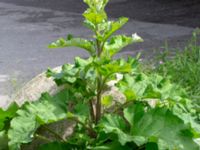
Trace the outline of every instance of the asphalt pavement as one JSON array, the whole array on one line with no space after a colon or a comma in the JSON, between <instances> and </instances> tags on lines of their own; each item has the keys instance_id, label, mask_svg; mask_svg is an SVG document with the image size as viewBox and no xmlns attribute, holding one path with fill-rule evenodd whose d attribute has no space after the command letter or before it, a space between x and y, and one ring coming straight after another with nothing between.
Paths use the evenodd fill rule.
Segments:
<instances>
[{"instance_id":1,"label":"asphalt pavement","mask_svg":"<svg viewBox=\"0 0 200 150\"><path fill-rule=\"evenodd\" d=\"M88 54L82 50L75 48L53 49L48 49L46 45L60 37L66 37L67 34L72 34L75 36L79 36L88 38L92 37L91 31L82 26L81 7L76 5L67 5L65 11L56 9L40 7L33 5L25 5L15 2L7 2L0 0L0 74L0 106L5 105L7 99L16 91L32 78L38 74L44 71L49 67L54 67L59 66L65 63L73 62L74 57L78 56L86 58ZM145 42L133 45L128 47L117 56L125 56L129 55L134 56L139 52L143 52L143 57L147 58L153 56L153 51L162 47L167 40L171 47L184 46L184 43L189 39L194 28L175 25L150 23L130 19L129 23L118 33L131 34L136 32L143 38ZM74 6L74 10L80 7L80 11L72 11ZM123 3L120 0L115 2ZM69 11L67 11L67 7L69 7ZM113 15L113 19L115 19Z\"/></svg>"}]
</instances>

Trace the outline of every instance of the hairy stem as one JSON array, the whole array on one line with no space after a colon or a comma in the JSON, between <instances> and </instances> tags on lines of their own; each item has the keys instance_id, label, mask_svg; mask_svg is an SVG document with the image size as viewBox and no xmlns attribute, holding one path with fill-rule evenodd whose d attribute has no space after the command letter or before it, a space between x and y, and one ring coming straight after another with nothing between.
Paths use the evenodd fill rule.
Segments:
<instances>
[{"instance_id":1,"label":"hairy stem","mask_svg":"<svg viewBox=\"0 0 200 150\"><path fill-rule=\"evenodd\" d=\"M93 105L93 101L91 100L89 101L90 109L90 114L92 122L95 122L95 114Z\"/></svg>"},{"instance_id":2,"label":"hairy stem","mask_svg":"<svg viewBox=\"0 0 200 150\"><path fill-rule=\"evenodd\" d=\"M49 142L52 142L52 140L51 140L46 137L39 134L35 134L35 137L42 140Z\"/></svg>"},{"instance_id":3,"label":"hairy stem","mask_svg":"<svg viewBox=\"0 0 200 150\"><path fill-rule=\"evenodd\" d=\"M100 74L99 77L97 80L98 80L97 83L97 96L96 111L96 124L97 124L101 117L101 96L102 92L101 88L102 90L101 85L101 79L102 81L101 76Z\"/></svg>"}]
</instances>

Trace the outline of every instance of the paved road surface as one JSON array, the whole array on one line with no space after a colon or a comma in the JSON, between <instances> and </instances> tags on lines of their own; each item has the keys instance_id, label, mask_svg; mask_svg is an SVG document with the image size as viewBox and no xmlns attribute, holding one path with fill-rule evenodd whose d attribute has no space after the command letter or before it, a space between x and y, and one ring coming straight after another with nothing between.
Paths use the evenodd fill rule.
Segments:
<instances>
[{"instance_id":1,"label":"paved road surface","mask_svg":"<svg viewBox=\"0 0 200 150\"><path fill-rule=\"evenodd\" d=\"M85 28L81 26L82 19L80 12L72 11L72 7L79 7L68 5L70 11L65 10L65 11L46 8L42 8L32 5L34 6L21 5L17 3L7 3L0 0L0 72L0 105L4 105L8 96L10 96L14 91L18 89L26 82L44 70L48 67L55 67L67 62L72 62L75 56L88 57L87 53L79 49L74 48L64 49L57 49L53 50L47 49L48 43L60 37L64 37L68 34L71 33L78 36L85 37L90 37L91 33ZM145 42L137 45L130 46L120 53L120 55L135 55L138 51L142 51L146 57L151 56L153 49L162 47L167 39L173 48L178 45L181 46L190 38L193 28L177 26L178 25L167 25L142 22L131 20L121 32L128 34L136 32L144 38Z\"/></svg>"}]
</instances>

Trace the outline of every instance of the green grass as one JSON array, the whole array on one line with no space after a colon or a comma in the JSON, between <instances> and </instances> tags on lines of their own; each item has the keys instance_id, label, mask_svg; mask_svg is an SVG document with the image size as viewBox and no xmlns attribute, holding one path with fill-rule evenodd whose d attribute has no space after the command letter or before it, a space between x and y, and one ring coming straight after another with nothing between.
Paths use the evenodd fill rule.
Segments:
<instances>
[{"instance_id":1,"label":"green grass","mask_svg":"<svg viewBox=\"0 0 200 150\"><path fill-rule=\"evenodd\" d=\"M191 39L188 45L182 50L178 49L174 55L174 50L172 50L168 49L168 46L165 46L165 50L160 54L157 56L155 56L159 59L154 59L150 65L148 63L148 67L147 64L145 68L148 72L154 72L158 73L163 76L171 79L171 81L179 85L184 88L187 92L190 99L192 99L196 107L197 112L200 113L200 45L198 45L198 37L200 34L200 30L195 30L197 31L194 31Z\"/></svg>"}]
</instances>

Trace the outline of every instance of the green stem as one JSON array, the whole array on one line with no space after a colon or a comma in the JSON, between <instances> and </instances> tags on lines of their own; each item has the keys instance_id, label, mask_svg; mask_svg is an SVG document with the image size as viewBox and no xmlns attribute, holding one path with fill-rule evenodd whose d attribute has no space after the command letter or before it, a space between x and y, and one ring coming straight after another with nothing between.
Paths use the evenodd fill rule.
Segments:
<instances>
[{"instance_id":1,"label":"green stem","mask_svg":"<svg viewBox=\"0 0 200 150\"><path fill-rule=\"evenodd\" d=\"M92 138L96 138L96 136L97 136L95 131L90 127L88 127L85 123L81 122L78 118L74 117L75 118L70 118L75 121L82 126L84 127L82 128L85 128L89 133L89 134Z\"/></svg>"},{"instance_id":2,"label":"green stem","mask_svg":"<svg viewBox=\"0 0 200 150\"><path fill-rule=\"evenodd\" d=\"M90 111L91 121L94 122L95 122L95 114L93 106L93 101L91 99L89 102L90 107Z\"/></svg>"},{"instance_id":3,"label":"green stem","mask_svg":"<svg viewBox=\"0 0 200 150\"><path fill-rule=\"evenodd\" d=\"M35 137L42 140L49 142L51 142L53 141L44 136L37 134L35 134Z\"/></svg>"}]
</instances>

